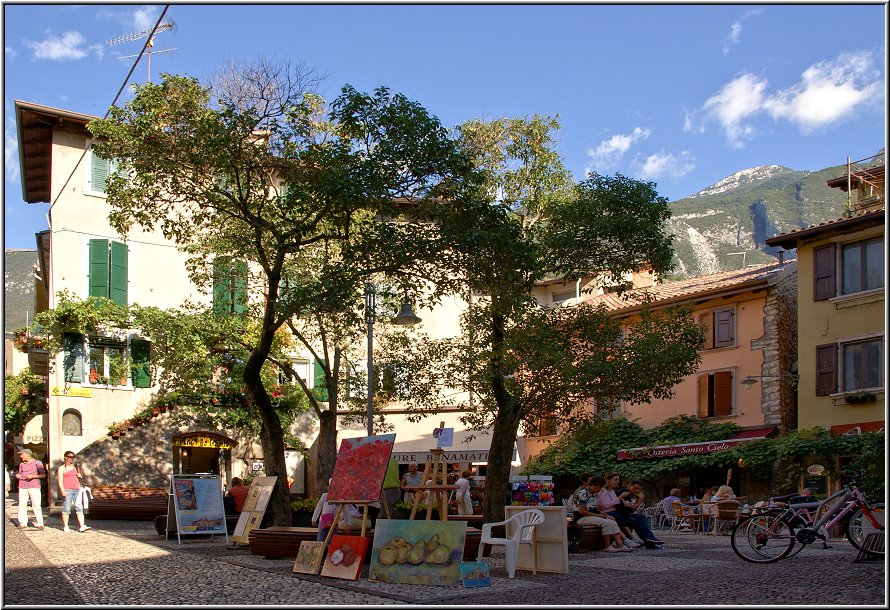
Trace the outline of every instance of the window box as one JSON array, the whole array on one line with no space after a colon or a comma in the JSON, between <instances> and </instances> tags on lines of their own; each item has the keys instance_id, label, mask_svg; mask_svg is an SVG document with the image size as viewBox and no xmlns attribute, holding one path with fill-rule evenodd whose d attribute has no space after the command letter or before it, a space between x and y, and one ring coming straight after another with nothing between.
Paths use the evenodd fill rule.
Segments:
<instances>
[{"instance_id":1,"label":"window box","mask_svg":"<svg viewBox=\"0 0 890 610\"><path fill-rule=\"evenodd\" d=\"M874 393L862 391L858 391L856 392L851 392L844 394L843 399L846 404L859 404L872 403L876 401L876 396Z\"/></svg>"}]
</instances>

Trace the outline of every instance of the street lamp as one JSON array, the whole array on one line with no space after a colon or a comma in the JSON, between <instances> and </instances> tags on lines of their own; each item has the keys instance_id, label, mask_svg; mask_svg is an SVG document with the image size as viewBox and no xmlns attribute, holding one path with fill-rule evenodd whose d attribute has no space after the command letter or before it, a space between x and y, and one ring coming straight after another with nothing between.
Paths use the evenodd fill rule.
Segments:
<instances>
[{"instance_id":1,"label":"street lamp","mask_svg":"<svg viewBox=\"0 0 890 610\"><path fill-rule=\"evenodd\" d=\"M792 378L792 384L796 384L798 379L798 374L792 373L793 374L779 375L764 375L760 376L756 375L749 375L744 379L739 382L748 388L759 382L758 379L769 379Z\"/></svg>"},{"instance_id":2,"label":"street lamp","mask_svg":"<svg viewBox=\"0 0 890 610\"><path fill-rule=\"evenodd\" d=\"M373 435L373 381L374 377L373 360L373 326L375 319L376 297L376 289L374 284L366 283L364 295L365 303L365 316L367 324L367 414L367 436ZM421 321L421 318L415 315L408 300L402 303L401 311L391 322L397 325L413 325Z\"/></svg>"}]
</instances>

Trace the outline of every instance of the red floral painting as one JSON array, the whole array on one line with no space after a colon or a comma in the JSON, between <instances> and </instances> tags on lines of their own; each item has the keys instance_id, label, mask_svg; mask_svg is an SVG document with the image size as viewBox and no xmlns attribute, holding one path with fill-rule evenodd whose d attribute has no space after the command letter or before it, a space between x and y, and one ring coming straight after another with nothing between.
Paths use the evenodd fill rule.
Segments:
<instances>
[{"instance_id":1,"label":"red floral painting","mask_svg":"<svg viewBox=\"0 0 890 610\"><path fill-rule=\"evenodd\" d=\"M387 434L348 439L343 439L337 457L327 498L328 502L346 502L355 503L376 502L380 496L385 475L395 440L395 434Z\"/></svg>"}]
</instances>

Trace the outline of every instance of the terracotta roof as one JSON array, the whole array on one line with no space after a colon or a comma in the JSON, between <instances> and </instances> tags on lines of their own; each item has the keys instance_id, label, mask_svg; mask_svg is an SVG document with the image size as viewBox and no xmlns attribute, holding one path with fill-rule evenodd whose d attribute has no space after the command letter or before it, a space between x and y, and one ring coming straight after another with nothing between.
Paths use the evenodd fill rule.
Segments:
<instances>
[{"instance_id":1,"label":"terracotta roof","mask_svg":"<svg viewBox=\"0 0 890 610\"><path fill-rule=\"evenodd\" d=\"M790 263L783 264L771 263L750 266L740 269L700 276L628 291L621 295L615 294L598 295L587 301L596 304L604 304L609 311L633 310L640 307L649 299L661 305L665 305L726 292L735 292L741 289L750 289L759 285L766 285L770 275L782 269Z\"/></svg>"},{"instance_id":2,"label":"terracotta roof","mask_svg":"<svg viewBox=\"0 0 890 610\"><path fill-rule=\"evenodd\" d=\"M855 212L848 216L832 220L781 234L765 240L767 246L779 246L789 249L797 248L797 240L816 237L831 231L842 231L854 226L862 225L883 224L885 210L882 206L880 209L863 210Z\"/></svg>"}]
</instances>

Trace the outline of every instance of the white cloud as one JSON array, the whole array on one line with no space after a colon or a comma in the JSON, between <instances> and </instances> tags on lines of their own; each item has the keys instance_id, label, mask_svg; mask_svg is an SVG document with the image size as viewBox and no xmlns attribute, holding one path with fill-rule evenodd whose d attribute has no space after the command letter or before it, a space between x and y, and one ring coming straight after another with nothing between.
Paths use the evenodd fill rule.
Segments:
<instances>
[{"instance_id":1,"label":"white cloud","mask_svg":"<svg viewBox=\"0 0 890 610\"><path fill-rule=\"evenodd\" d=\"M17 51L12 47L8 46L5 46L5 54L7 58L13 58L17 55Z\"/></svg>"},{"instance_id":2,"label":"white cloud","mask_svg":"<svg viewBox=\"0 0 890 610\"><path fill-rule=\"evenodd\" d=\"M873 68L873 59L870 52L841 54L835 61L817 63L802 73L801 82L781 91L765 102L765 109L775 120L784 119L793 122L806 134L818 128L837 122L855 111L856 107L871 102L881 102L883 87L879 73Z\"/></svg>"},{"instance_id":3,"label":"white cloud","mask_svg":"<svg viewBox=\"0 0 890 610\"><path fill-rule=\"evenodd\" d=\"M687 151L683 151L677 155L663 151L642 158L638 157L633 161L634 170L638 178L642 180L651 180L663 177L678 178L687 174L695 168L695 158Z\"/></svg>"},{"instance_id":4,"label":"white cloud","mask_svg":"<svg viewBox=\"0 0 890 610\"><path fill-rule=\"evenodd\" d=\"M715 95L707 100L702 109L706 116L719 122L733 146L739 147L743 145L743 141L751 138L755 133L755 129L744 121L764 108L764 94L767 84L766 80L750 74L744 74L727 84Z\"/></svg>"},{"instance_id":5,"label":"white cloud","mask_svg":"<svg viewBox=\"0 0 890 610\"><path fill-rule=\"evenodd\" d=\"M732 146L741 147L758 133L751 121L759 115L767 114L776 121L788 121L798 126L802 133L807 134L818 128L828 127L843 120L861 108L871 105L883 107L883 80L870 51L840 54L835 60L816 63L804 71L799 82L771 95L767 92L768 82L765 78L745 73L726 84L698 110L686 115L684 130L703 132L705 123L715 122L720 126Z\"/></svg>"},{"instance_id":6,"label":"white cloud","mask_svg":"<svg viewBox=\"0 0 890 610\"><path fill-rule=\"evenodd\" d=\"M612 168L629 149L632 145L641 140L648 138L651 134L651 130L639 127L635 127L633 131L629 134L617 134L606 140L601 141L597 148L587 149L587 155L591 158L592 167L585 168L588 173L591 169L602 170Z\"/></svg>"},{"instance_id":7,"label":"white cloud","mask_svg":"<svg viewBox=\"0 0 890 610\"><path fill-rule=\"evenodd\" d=\"M20 175L17 142L16 123L13 118L7 117L4 133L4 152L5 178L11 182L18 182Z\"/></svg>"},{"instance_id":8,"label":"white cloud","mask_svg":"<svg viewBox=\"0 0 890 610\"><path fill-rule=\"evenodd\" d=\"M155 7L147 7L133 11L131 17L134 28L135 29L140 31L153 28L154 24L156 23L159 12L159 7L153 6Z\"/></svg>"},{"instance_id":9,"label":"white cloud","mask_svg":"<svg viewBox=\"0 0 890 610\"><path fill-rule=\"evenodd\" d=\"M84 48L86 40L78 31L71 31L63 33L60 37L51 35L43 41L27 41L23 44L33 50L32 59L37 60L66 61L82 59L88 55L88 50Z\"/></svg>"},{"instance_id":10,"label":"white cloud","mask_svg":"<svg viewBox=\"0 0 890 610\"><path fill-rule=\"evenodd\" d=\"M744 12L740 18L732 23L730 27L730 32L723 44L723 53L728 54L733 46L740 42L742 30L743 30L742 21L750 17L762 14L764 10L760 9L753 9Z\"/></svg>"}]
</instances>

